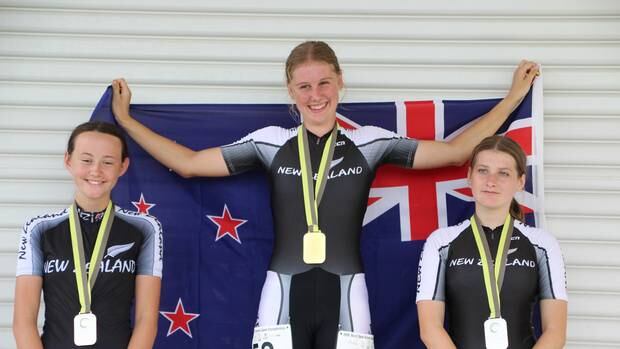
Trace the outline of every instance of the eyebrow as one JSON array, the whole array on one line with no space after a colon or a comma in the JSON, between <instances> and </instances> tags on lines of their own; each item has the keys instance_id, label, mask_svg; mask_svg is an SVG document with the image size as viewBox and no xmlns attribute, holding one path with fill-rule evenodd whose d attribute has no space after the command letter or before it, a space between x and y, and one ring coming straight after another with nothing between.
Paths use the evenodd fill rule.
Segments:
<instances>
[{"instance_id":1,"label":"eyebrow","mask_svg":"<svg viewBox=\"0 0 620 349\"><path fill-rule=\"evenodd\" d=\"M489 165L481 164L476 164L475 167L482 167L487 168L491 167ZM513 171L515 170L509 167L500 167L499 170L506 170Z\"/></svg>"},{"instance_id":2,"label":"eyebrow","mask_svg":"<svg viewBox=\"0 0 620 349\"><path fill-rule=\"evenodd\" d=\"M84 155L92 157L94 157L94 155L90 153L86 152L82 152L81 154L80 152L80 155ZM107 158L116 159L118 158L113 155L104 155L103 158Z\"/></svg>"},{"instance_id":3,"label":"eyebrow","mask_svg":"<svg viewBox=\"0 0 620 349\"><path fill-rule=\"evenodd\" d=\"M333 77L324 77L319 80L319 82L322 82L328 80L330 81L334 79ZM301 81L303 82L296 83L295 86L298 86L306 84L312 84L309 82Z\"/></svg>"}]
</instances>

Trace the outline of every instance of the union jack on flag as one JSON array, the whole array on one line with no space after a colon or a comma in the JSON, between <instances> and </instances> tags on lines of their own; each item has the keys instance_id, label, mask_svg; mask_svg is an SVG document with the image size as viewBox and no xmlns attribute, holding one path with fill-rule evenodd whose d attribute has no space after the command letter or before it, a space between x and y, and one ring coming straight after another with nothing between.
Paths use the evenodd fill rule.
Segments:
<instances>
[{"instance_id":1,"label":"union jack on flag","mask_svg":"<svg viewBox=\"0 0 620 349\"><path fill-rule=\"evenodd\" d=\"M472 204L473 198L466 180L468 164L463 166L421 171L411 171L391 166L386 166L379 170L371 190L365 223L372 221L388 209L398 204L400 208L400 232L402 241L425 240L430 233L439 227L456 224L473 213ZM458 135L481 115L495 105L499 100L488 100L458 101L441 100L394 103L396 123L394 131L401 135L422 140L450 140ZM526 191L518 196L518 200L526 216L527 223L535 226L538 221L537 217L542 217L542 201L538 199L542 191L534 190L537 177L532 174L542 166L541 155L532 150L541 148L541 144L533 144L542 140L534 136L535 122L543 117L537 116L532 104L536 102L536 90L542 87L538 81L533 93L528 94L520 106L498 132L518 142L526 153L528 162ZM339 114L339 123L346 128L357 128L362 126L345 115ZM353 109L358 106L350 106L345 109Z\"/></svg>"},{"instance_id":2,"label":"union jack on flag","mask_svg":"<svg viewBox=\"0 0 620 349\"><path fill-rule=\"evenodd\" d=\"M263 173L255 172L232 177L183 179L158 163L130 140L131 167L112 193L115 203L125 208L156 216L164 226L164 271L159 326L155 348L250 348L260 294L271 252L273 238L268 183ZM473 213L472 197L466 181L467 166L420 171L384 166L378 170L370 192L362 237L362 247L376 349L424 348L419 339L415 301L418 259L425 239L437 227L459 223ZM285 104L160 104L156 105L132 105L131 114L156 132L194 149L201 149L231 143L261 127L276 125L289 128L296 126ZM374 125L417 139L449 140L494 106L500 99L444 100L341 104L338 111L339 124L346 128ZM527 214L526 221L532 225L540 225L542 214L542 81L538 78L532 90L499 131L516 140L528 154L527 189L517 198ZM108 89L93 112L92 119L114 122L110 107L111 93Z\"/></svg>"}]
</instances>

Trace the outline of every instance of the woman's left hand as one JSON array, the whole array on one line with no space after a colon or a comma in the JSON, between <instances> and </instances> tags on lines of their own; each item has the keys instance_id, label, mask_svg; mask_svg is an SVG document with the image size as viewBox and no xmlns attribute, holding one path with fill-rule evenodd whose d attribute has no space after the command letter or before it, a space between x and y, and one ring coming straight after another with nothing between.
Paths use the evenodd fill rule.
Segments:
<instances>
[{"instance_id":1,"label":"woman's left hand","mask_svg":"<svg viewBox=\"0 0 620 349\"><path fill-rule=\"evenodd\" d=\"M526 60L522 60L514 71L512 83L508 96L518 100L521 100L528 92L535 78L535 77L539 75L539 65L535 62Z\"/></svg>"}]
</instances>

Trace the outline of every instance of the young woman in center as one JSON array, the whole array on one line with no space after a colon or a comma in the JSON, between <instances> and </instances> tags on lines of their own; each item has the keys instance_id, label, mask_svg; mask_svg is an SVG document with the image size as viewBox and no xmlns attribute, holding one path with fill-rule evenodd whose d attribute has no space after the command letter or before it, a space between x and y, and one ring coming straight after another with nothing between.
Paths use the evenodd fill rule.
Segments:
<instances>
[{"instance_id":1,"label":"young woman in center","mask_svg":"<svg viewBox=\"0 0 620 349\"><path fill-rule=\"evenodd\" d=\"M265 127L232 144L198 151L194 151L154 133L129 115L131 93L124 79L113 80L113 110L117 120L130 136L157 160L183 177L206 176L227 176L262 167L270 175L275 236L273 255L262 292L257 325L291 324L294 348L334 348L339 329L360 333L371 333L369 308L360 251L360 236L370 186L378 165L389 163L415 169L424 169L463 164L474 146L483 138L492 134L501 126L527 93L539 69L534 62L522 61L514 73L512 87L504 99L478 121L450 142L416 141L377 127L366 126L356 130L346 130L337 127L336 112L344 82L342 72L334 51L323 41L307 41L294 48L287 59L285 68L286 88L303 122L298 128ZM348 175L328 178L325 173L341 169Z\"/></svg>"}]
</instances>

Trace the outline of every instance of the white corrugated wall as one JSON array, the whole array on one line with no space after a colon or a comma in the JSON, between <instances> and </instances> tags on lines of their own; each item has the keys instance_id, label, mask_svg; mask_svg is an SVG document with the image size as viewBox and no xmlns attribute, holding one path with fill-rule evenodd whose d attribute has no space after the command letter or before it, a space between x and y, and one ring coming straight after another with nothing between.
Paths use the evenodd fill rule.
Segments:
<instances>
[{"instance_id":1,"label":"white corrugated wall","mask_svg":"<svg viewBox=\"0 0 620 349\"><path fill-rule=\"evenodd\" d=\"M0 2L0 348L14 348L11 330L15 258L20 227L28 216L68 205L73 187L61 163L68 130L86 119L110 79L123 75L130 81L136 103L193 102L289 102L283 84L283 61L292 47L304 39L325 39L335 48L345 71L346 101L502 96L508 87L514 65L524 56L544 64L545 96L544 144L545 202L548 228L559 238L566 258L570 299L568 348L619 348L620 340L620 4L616 1L522 0L518 2L486 1L339 1L317 0L313 2L275 1L146 1L17 0Z\"/></svg>"}]
</instances>

